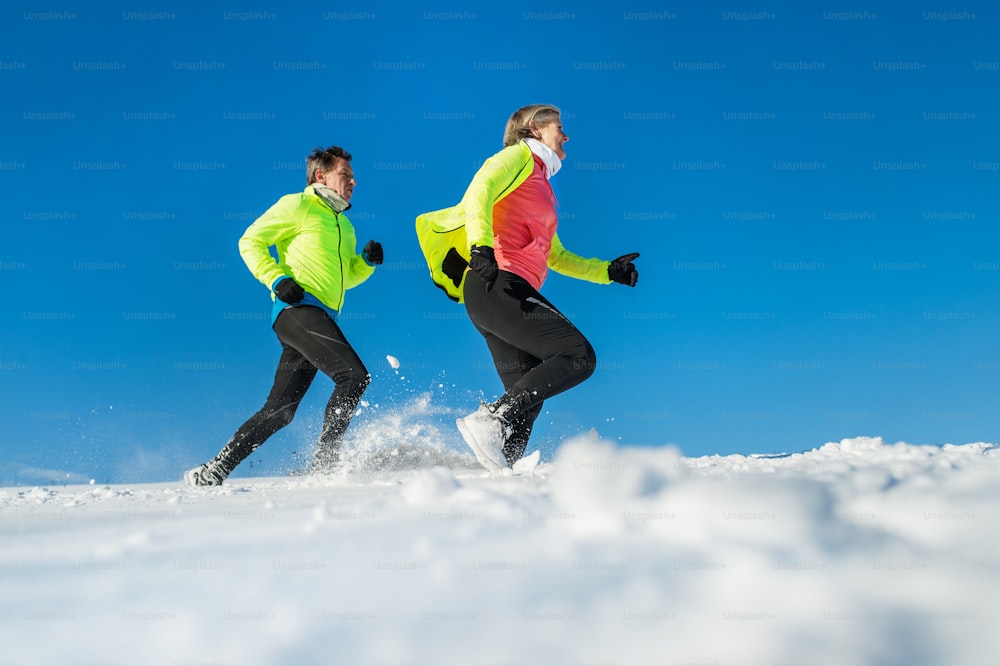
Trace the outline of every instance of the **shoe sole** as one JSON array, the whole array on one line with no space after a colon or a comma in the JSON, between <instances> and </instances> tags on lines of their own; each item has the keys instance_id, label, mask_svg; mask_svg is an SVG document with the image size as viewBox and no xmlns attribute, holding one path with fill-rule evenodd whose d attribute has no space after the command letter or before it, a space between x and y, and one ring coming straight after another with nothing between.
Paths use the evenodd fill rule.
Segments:
<instances>
[{"instance_id":1,"label":"shoe sole","mask_svg":"<svg viewBox=\"0 0 1000 666\"><path fill-rule=\"evenodd\" d=\"M504 467L490 457L474 436L471 431L464 423L464 418L459 418L455 420L459 431L466 443L472 450L478 462L492 473L495 474L499 473Z\"/></svg>"}]
</instances>

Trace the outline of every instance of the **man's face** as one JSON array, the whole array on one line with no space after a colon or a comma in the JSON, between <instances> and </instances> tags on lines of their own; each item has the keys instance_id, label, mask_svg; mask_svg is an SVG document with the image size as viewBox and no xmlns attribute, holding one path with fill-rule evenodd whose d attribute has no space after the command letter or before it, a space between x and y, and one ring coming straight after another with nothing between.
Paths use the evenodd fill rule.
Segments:
<instances>
[{"instance_id":1,"label":"man's face","mask_svg":"<svg viewBox=\"0 0 1000 666\"><path fill-rule=\"evenodd\" d=\"M339 194L345 201L349 202L353 193L353 189L356 184L352 167L350 162L341 158L338 158L332 168L326 171L320 170L316 170L316 182L332 189Z\"/></svg>"}]
</instances>

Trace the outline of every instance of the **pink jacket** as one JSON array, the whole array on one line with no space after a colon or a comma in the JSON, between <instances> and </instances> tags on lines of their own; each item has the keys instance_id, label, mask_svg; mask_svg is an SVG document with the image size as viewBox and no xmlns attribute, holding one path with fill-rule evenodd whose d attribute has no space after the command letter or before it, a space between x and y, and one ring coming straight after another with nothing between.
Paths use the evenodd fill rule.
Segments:
<instances>
[{"instance_id":1,"label":"pink jacket","mask_svg":"<svg viewBox=\"0 0 1000 666\"><path fill-rule=\"evenodd\" d=\"M499 269L514 273L527 280L536 290L540 290L548 271L548 261L557 226L556 199L546 176L544 162L536 155L532 155L535 163L531 175L510 194L495 204L493 214L494 249Z\"/></svg>"}]
</instances>

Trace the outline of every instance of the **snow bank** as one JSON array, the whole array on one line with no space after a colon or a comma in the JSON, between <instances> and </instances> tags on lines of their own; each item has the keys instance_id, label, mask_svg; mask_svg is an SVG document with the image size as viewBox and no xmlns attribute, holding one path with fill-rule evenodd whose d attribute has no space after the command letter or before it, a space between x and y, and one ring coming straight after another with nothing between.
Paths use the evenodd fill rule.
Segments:
<instances>
[{"instance_id":1,"label":"snow bank","mask_svg":"<svg viewBox=\"0 0 1000 666\"><path fill-rule=\"evenodd\" d=\"M293 664L637 665L776 664L993 664L1000 661L1000 640L995 635L1000 587L1000 452L985 444L927 447L854 438L796 455L684 458L674 449L623 449L590 435L564 443L553 462L540 464L531 474L490 478L463 456L430 447L426 456L414 451L397 453L420 464L364 465L338 476L238 480L219 489L185 489L173 484L0 489L0 573L4 663Z\"/></svg>"}]
</instances>

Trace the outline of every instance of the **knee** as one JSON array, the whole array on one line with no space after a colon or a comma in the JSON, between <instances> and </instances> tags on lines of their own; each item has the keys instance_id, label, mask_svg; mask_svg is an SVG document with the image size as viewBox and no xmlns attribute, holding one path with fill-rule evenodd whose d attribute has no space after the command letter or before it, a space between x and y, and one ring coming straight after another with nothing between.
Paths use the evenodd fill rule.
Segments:
<instances>
[{"instance_id":1,"label":"knee","mask_svg":"<svg viewBox=\"0 0 1000 666\"><path fill-rule=\"evenodd\" d=\"M297 406L290 406L279 411L276 415L280 427L285 427L291 423L297 410Z\"/></svg>"},{"instance_id":2,"label":"knee","mask_svg":"<svg viewBox=\"0 0 1000 666\"><path fill-rule=\"evenodd\" d=\"M583 339L580 343L573 348L571 355L573 367L579 375L581 381L590 377L596 369L597 365L596 352L587 340Z\"/></svg>"},{"instance_id":3,"label":"knee","mask_svg":"<svg viewBox=\"0 0 1000 666\"><path fill-rule=\"evenodd\" d=\"M355 381L355 385L359 394L364 392L371 383L371 376L366 369L362 368L362 372Z\"/></svg>"},{"instance_id":4,"label":"knee","mask_svg":"<svg viewBox=\"0 0 1000 666\"><path fill-rule=\"evenodd\" d=\"M284 405L264 415L265 419L271 423L271 429L276 430L283 428L291 423L297 410L298 404L296 401L295 403Z\"/></svg>"},{"instance_id":5,"label":"knee","mask_svg":"<svg viewBox=\"0 0 1000 666\"><path fill-rule=\"evenodd\" d=\"M351 389L352 393L355 393L359 395L365 391L371 382L371 377L364 365L359 364L333 377L336 386L342 386L346 389Z\"/></svg>"}]
</instances>

